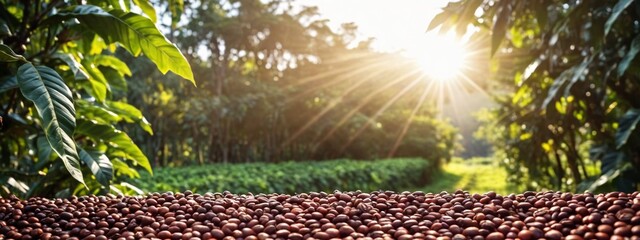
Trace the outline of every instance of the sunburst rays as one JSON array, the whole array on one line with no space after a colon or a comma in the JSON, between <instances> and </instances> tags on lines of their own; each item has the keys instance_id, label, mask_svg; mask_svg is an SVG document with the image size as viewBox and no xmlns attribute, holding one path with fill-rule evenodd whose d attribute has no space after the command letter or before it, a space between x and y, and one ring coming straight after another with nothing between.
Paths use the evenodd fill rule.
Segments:
<instances>
[{"instance_id":1,"label":"sunburst rays","mask_svg":"<svg viewBox=\"0 0 640 240\"><path fill-rule=\"evenodd\" d=\"M318 123L340 104L351 104L348 111L344 113L329 127L313 136L312 147L314 153L329 139L335 136L336 132L347 124L357 113L368 117L368 121L359 127L348 136L341 145L338 153L342 154L348 147L360 137L363 132L372 127L379 117L401 99L412 98L415 103L406 119L402 121L402 125L396 135L394 143L385 156L393 157L401 145L404 138L411 127L415 117L426 111L434 111L432 106L436 106L437 117L442 119L446 100L453 103L466 97L468 91L475 91L488 96L488 92L474 81L476 72L486 69L488 58L486 49L478 49L479 43L471 41L465 44L465 64L459 66L455 73L446 80L437 79L440 75L428 73L431 68L420 67L416 60L392 54L379 54L374 57L364 54L343 55L338 58L323 62L335 66L326 72L300 79L290 86L295 87L304 89L293 98L289 99L288 103L299 101L307 101L320 91L332 88L344 88L330 100L315 114L311 116L281 143L281 147L285 147L307 132L313 125ZM367 114L362 110L371 104L372 100L380 100L382 93L393 88L396 89L372 114ZM343 99L356 97L355 93L359 93L357 101L346 101ZM469 113L452 109L455 116ZM473 77L467 73L474 73ZM385 82L379 79L386 78Z\"/></svg>"}]
</instances>

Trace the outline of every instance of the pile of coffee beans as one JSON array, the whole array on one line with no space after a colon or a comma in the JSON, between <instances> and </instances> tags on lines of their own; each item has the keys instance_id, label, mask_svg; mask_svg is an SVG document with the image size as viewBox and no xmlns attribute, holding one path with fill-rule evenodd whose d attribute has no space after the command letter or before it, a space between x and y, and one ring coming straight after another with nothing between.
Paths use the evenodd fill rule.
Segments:
<instances>
[{"instance_id":1,"label":"pile of coffee beans","mask_svg":"<svg viewBox=\"0 0 640 240\"><path fill-rule=\"evenodd\" d=\"M209 193L202 195L187 191L183 193L152 193L144 197L108 196L86 196L63 199L31 198L24 201L14 197L0 199L0 239L230 239L329 239L333 238L352 239L485 239L489 240L506 239L640 239L640 197L639 193L576 194L561 192L529 192L504 196L491 192L484 194L471 194L463 191L437 193L376 191L368 193L360 192L313 192L294 195L274 194L254 194Z\"/></svg>"}]
</instances>

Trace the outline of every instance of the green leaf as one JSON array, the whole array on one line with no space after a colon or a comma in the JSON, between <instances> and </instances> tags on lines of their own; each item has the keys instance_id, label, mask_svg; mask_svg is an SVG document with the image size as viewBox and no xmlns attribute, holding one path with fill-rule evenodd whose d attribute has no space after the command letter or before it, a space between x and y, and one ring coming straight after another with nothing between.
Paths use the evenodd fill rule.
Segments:
<instances>
[{"instance_id":1,"label":"green leaf","mask_svg":"<svg viewBox=\"0 0 640 240\"><path fill-rule=\"evenodd\" d=\"M120 115L107 109L104 105L98 104L93 103L95 102L89 102L85 100L76 100L77 112L77 116L86 119L91 119L103 124L110 124L118 122L124 119Z\"/></svg>"},{"instance_id":2,"label":"green leaf","mask_svg":"<svg viewBox=\"0 0 640 240\"><path fill-rule=\"evenodd\" d=\"M26 61L26 59L21 55L15 53L11 48L6 45L0 43L0 62L11 62L22 61Z\"/></svg>"},{"instance_id":3,"label":"green leaf","mask_svg":"<svg viewBox=\"0 0 640 240\"><path fill-rule=\"evenodd\" d=\"M128 85L125 78L124 77L121 72L109 67L100 66L99 69L107 80L112 91L120 90L121 91L126 92L128 88Z\"/></svg>"},{"instance_id":4,"label":"green leaf","mask_svg":"<svg viewBox=\"0 0 640 240\"><path fill-rule=\"evenodd\" d=\"M80 80L80 79L84 80L89 79L89 77L87 73L83 70L81 65L75 58L72 54L68 54L60 52L53 54L52 58L56 58L59 59L65 63L70 69L74 75L76 79Z\"/></svg>"},{"instance_id":5,"label":"green leaf","mask_svg":"<svg viewBox=\"0 0 640 240\"><path fill-rule=\"evenodd\" d=\"M151 129L151 125L143 115L141 111L135 107L125 102L114 101L112 102L107 102L107 105L110 110L117 113L125 119L125 121L138 123L145 131L152 135L153 135L153 130Z\"/></svg>"},{"instance_id":6,"label":"green leaf","mask_svg":"<svg viewBox=\"0 0 640 240\"><path fill-rule=\"evenodd\" d=\"M45 135L53 151L56 152L63 162L65 167L72 177L86 186L84 182L81 170L75 142L72 138L74 130L76 126L75 117L75 110L70 89L66 86L62 79L54 70L44 66L35 67L30 63L26 63L19 67L17 78L20 89L24 97L33 102L42 121L42 125L44 129Z\"/></svg>"},{"instance_id":7,"label":"green leaf","mask_svg":"<svg viewBox=\"0 0 640 240\"><path fill-rule=\"evenodd\" d=\"M130 167L124 162L120 160L116 159L114 159L112 163L113 163L115 173L118 175L125 175L130 178L138 178L141 176L140 175L136 169Z\"/></svg>"},{"instance_id":8,"label":"green leaf","mask_svg":"<svg viewBox=\"0 0 640 240\"><path fill-rule=\"evenodd\" d=\"M106 79L102 73L95 64L89 61L90 60L86 58L81 61L82 66L81 68L89 75L88 84L89 85L87 88L88 92L100 102L102 103L106 101L107 93L110 90Z\"/></svg>"},{"instance_id":9,"label":"green leaf","mask_svg":"<svg viewBox=\"0 0 640 240\"><path fill-rule=\"evenodd\" d=\"M5 92L7 91L18 87L17 78L14 76L7 76L0 78L0 93Z\"/></svg>"},{"instance_id":10,"label":"green leaf","mask_svg":"<svg viewBox=\"0 0 640 240\"><path fill-rule=\"evenodd\" d=\"M623 152L619 152L612 149L608 149L608 152L606 152L601 160L601 173L605 173L610 172L613 170L620 169L624 163L625 161L625 155Z\"/></svg>"},{"instance_id":11,"label":"green leaf","mask_svg":"<svg viewBox=\"0 0 640 240\"><path fill-rule=\"evenodd\" d=\"M591 57L587 59L585 59L578 65L571 68L572 72L571 70L572 75L568 84L566 88L565 89L564 96L567 97L570 95L570 92L573 87L577 81L583 79L581 77L588 73L588 68L589 64L591 64L593 58Z\"/></svg>"},{"instance_id":12,"label":"green leaf","mask_svg":"<svg viewBox=\"0 0 640 240\"><path fill-rule=\"evenodd\" d=\"M111 162L107 156L99 152L93 151L87 151L82 148L78 147L80 159L88 166L93 174L96 178L98 182L104 186L109 186L110 182L113 177L113 166Z\"/></svg>"},{"instance_id":13,"label":"green leaf","mask_svg":"<svg viewBox=\"0 0 640 240\"><path fill-rule=\"evenodd\" d=\"M154 23L157 22L157 18L155 9L151 3L149 1L145 0L133 0L133 3L139 7L141 8L141 9Z\"/></svg>"},{"instance_id":14,"label":"green leaf","mask_svg":"<svg viewBox=\"0 0 640 240\"><path fill-rule=\"evenodd\" d=\"M40 162L44 162L48 161L51 155L52 151L52 149L46 138L47 137L41 136L37 138L38 154L38 161Z\"/></svg>"},{"instance_id":15,"label":"green leaf","mask_svg":"<svg viewBox=\"0 0 640 240\"><path fill-rule=\"evenodd\" d=\"M546 97L541 108L546 109L549 104L556 99L559 91L564 88L565 89L564 96L568 96L571 88L586 72L587 68L592 61L592 58L586 59L578 65L575 65L567 69L560 74L554 81L552 85L549 89ZM568 83L567 87L564 86Z\"/></svg>"},{"instance_id":16,"label":"green leaf","mask_svg":"<svg viewBox=\"0 0 640 240\"><path fill-rule=\"evenodd\" d=\"M604 34L606 37L610 31L613 25L622 12L623 11L634 1L632 0L619 0L615 6L614 7L611 14L605 23L605 30Z\"/></svg>"},{"instance_id":17,"label":"green leaf","mask_svg":"<svg viewBox=\"0 0 640 240\"><path fill-rule=\"evenodd\" d=\"M615 135L616 148L619 149L623 147L627 142L629 138L635 130L637 125L640 120L640 109L635 109L635 108L627 111L622 117L619 122L619 126Z\"/></svg>"},{"instance_id":18,"label":"green leaf","mask_svg":"<svg viewBox=\"0 0 640 240\"><path fill-rule=\"evenodd\" d=\"M124 158L129 159L141 166L146 170L152 174L152 170L150 164L147 158L143 153L127 134L117 129L111 125L99 124L96 122L83 119L78 119L76 131L79 134L85 135L99 141L103 141L111 146L112 148L119 149L124 153Z\"/></svg>"},{"instance_id":19,"label":"green leaf","mask_svg":"<svg viewBox=\"0 0 640 240\"><path fill-rule=\"evenodd\" d=\"M11 36L12 34L11 30L9 28L7 23L2 19L0 19L0 38L3 38L7 36Z\"/></svg>"},{"instance_id":20,"label":"green leaf","mask_svg":"<svg viewBox=\"0 0 640 240\"><path fill-rule=\"evenodd\" d=\"M124 76L132 76L131 70L129 68L124 62L117 58L113 56L109 55L95 55L97 56L91 57L91 62L96 65L108 67L112 68L116 70Z\"/></svg>"},{"instance_id":21,"label":"green leaf","mask_svg":"<svg viewBox=\"0 0 640 240\"><path fill-rule=\"evenodd\" d=\"M160 71L164 74L171 71L180 76L195 83L192 71L189 63L176 46L169 42L156 27L150 19L137 14L116 9L107 12L97 6L85 5L80 6L74 6L67 11L63 11L47 19L47 24L54 23L64 20L75 18L79 20L81 24L85 25L90 29L94 31L109 43L118 42L122 44L125 48L135 56L144 53L151 61L155 63Z\"/></svg>"},{"instance_id":22,"label":"green leaf","mask_svg":"<svg viewBox=\"0 0 640 240\"><path fill-rule=\"evenodd\" d=\"M618 76L622 76L629 66L630 64L633 60L640 50L640 34L634 38L628 51L619 64L617 70Z\"/></svg>"},{"instance_id":23,"label":"green leaf","mask_svg":"<svg viewBox=\"0 0 640 240\"><path fill-rule=\"evenodd\" d=\"M596 180L591 184L587 190L589 192L594 192L601 186L612 181L619 176L622 171L621 169L613 169L603 174Z\"/></svg>"}]
</instances>

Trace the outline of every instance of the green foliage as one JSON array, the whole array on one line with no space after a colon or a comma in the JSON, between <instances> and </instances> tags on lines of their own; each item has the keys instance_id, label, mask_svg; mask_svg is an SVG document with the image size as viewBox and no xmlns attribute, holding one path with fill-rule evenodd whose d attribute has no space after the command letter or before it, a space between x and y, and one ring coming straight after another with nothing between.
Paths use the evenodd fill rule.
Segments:
<instances>
[{"instance_id":1,"label":"green foliage","mask_svg":"<svg viewBox=\"0 0 640 240\"><path fill-rule=\"evenodd\" d=\"M119 192L130 188L127 183L116 184L126 178L135 177L138 173L134 166L139 166L151 173L151 165L140 149L121 128L130 123L138 125L148 133L152 133L150 125L137 108L127 103L123 95L126 91L127 79L133 75L128 65L116 56L116 50L121 46L135 56L143 54L163 73L170 71L193 82L193 75L188 62L175 45L167 40L150 18L128 11L131 7L131 1L91 1L87 4L74 1L23 1L1 0L0 6L0 124L0 195L15 194L24 197L39 195L64 197L73 194ZM149 1L132 1L155 20L155 11Z\"/></svg>"},{"instance_id":2,"label":"green foliage","mask_svg":"<svg viewBox=\"0 0 640 240\"><path fill-rule=\"evenodd\" d=\"M45 66L34 67L31 63L26 63L18 68L17 76L19 87L24 97L34 103L38 114L42 120L42 124L45 135L53 151L56 152L73 178L84 184L83 178L80 168L78 153L75 142L71 137L76 126L75 111L72 101L71 91L64 83L60 76L52 69Z\"/></svg>"},{"instance_id":3,"label":"green foliage","mask_svg":"<svg viewBox=\"0 0 640 240\"><path fill-rule=\"evenodd\" d=\"M51 22L60 22L64 20L76 19L88 29L95 31L107 44L118 42L136 57L143 52L147 58L154 62L160 71L164 74L170 70L180 76L195 83L192 71L189 64L177 47L167 40L164 36L155 26L154 22L150 19L132 12L126 12L120 9L113 9L108 12L97 6L86 5L82 6L73 6L60 12L48 18L44 24L47 25Z\"/></svg>"},{"instance_id":4,"label":"green foliage","mask_svg":"<svg viewBox=\"0 0 640 240\"><path fill-rule=\"evenodd\" d=\"M157 169L154 177L144 174L141 178L136 180L137 185L149 192L181 191L190 190L203 193L208 192L222 192L226 190L241 193L295 193L315 191L323 191L330 192L337 189L344 191L359 190L365 191L384 190L402 190L425 183L433 172L433 165L428 161L421 159L391 159L371 161L361 161L344 159L316 162L289 162L274 164L260 163L238 164L214 164L198 166L163 168Z\"/></svg>"},{"instance_id":5,"label":"green foliage","mask_svg":"<svg viewBox=\"0 0 640 240\"><path fill-rule=\"evenodd\" d=\"M369 48L370 41L354 42L357 26L345 23L339 30L332 30L326 21L318 19L317 7L289 8L289 1L224 1L208 0L185 3L181 0L161 0L152 3L144 0L107 1L89 0L80 2L59 0L27 1L0 0L0 112L4 123L0 132L0 168L2 185L1 194L64 196L78 194L116 192L135 189L128 181L139 176L139 168L151 172L151 167L214 163L273 162L346 158L371 159L394 157L420 157L437 163L452 157L457 131L446 122L435 119L436 113L425 94L428 84L408 61L395 54L376 53ZM66 95L26 93L55 87L56 92L64 90ZM155 25L166 26L166 38ZM29 78L21 72L28 68L34 70ZM77 180L69 179L69 171Z\"/></svg>"},{"instance_id":6,"label":"green foliage","mask_svg":"<svg viewBox=\"0 0 640 240\"><path fill-rule=\"evenodd\" d=\"M640 19L640 2L631 0L603 1L483 1L479 6L475 0L468 0L449 4L430 26L442 26L445 31L455 26L466 28L470 24L481 30L477 34L485 35L491 33L491 49L496 53L493 60L498 67L494 77L510 94L498 98L501 107L485 116L485 120L493 123L482 129L483 135L493 143L499 156L511 173L511 180L528 188L550 188L554 189L604 191L614 188L625 191L637 191L640 180L640 143L637 130L640 82L639 60L640 29L637 23ZM598 163L601 167L600 174L591 170Z\"/></svg>"},{"instance_id":7,"label":"green foliage","mask_svg":"<svg viewBox=\"0 0 640 240\"><path fill-rule=\"evenodd\" d=\"M5 45L4 44L0 44L0 61L4 62L8 62L25 61L24 57L15 53L12 49Z\"/></svg>"},{"instance_id":8,"label":"green foliage","mask_svg":"<svg viewBox=\"0 0 640 240\"><path fill-rule=\"evenodd\" d=\"M106 156L106 155L99 152L95 152L89 153L83 149L79 148L79 156L82 161L87 165L98 182L103 185L108 186L110 181L113 179L113 165L110 160Z\"/></svg>"},{"instance_id":9,"label":"green foliage","mask_svg":"<svg viewBox=\"0 0 640 240\"><path fill-rule=\"evenodd\" d=\"M178 166L192 164L297 161L345 158L360 159L372 159L392 157L419 157L435 161L450 159L453 153L457 131L446 122L437 120L431 99L427 99L411 118L411 113L429 82L421 80L415 66L397 55L376 53L368 47L368 42L353 42L356 26L346 23L341 29L333 30L322 20L308 21L319 17L316 8L289 9L286 1L235 1L231 4L213 0L204 0L185 6L186 18L172 30L175 41L193 66L198 88L194 88L186 82L169 79L158 79L158 73L147 59L127 59L136 82L130 82L128 102L141 108L154 128L153 137L135 128L124 129L134 141L144 143L140 147L154 166Z\"/></svg>"}]
</instances>

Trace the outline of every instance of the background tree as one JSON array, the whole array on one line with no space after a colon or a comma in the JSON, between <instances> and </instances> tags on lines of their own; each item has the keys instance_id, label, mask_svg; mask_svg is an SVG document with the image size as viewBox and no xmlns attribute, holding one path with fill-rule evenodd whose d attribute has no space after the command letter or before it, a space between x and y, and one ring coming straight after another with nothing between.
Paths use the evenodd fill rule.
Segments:
<instances>
[{"instance_id":1,"label":"background tree","mask_svg":"<svg viewBox=\"0 0 640 240\"><path fill-rule=\"evenodd\" d=\"M498 67L494 78L512 93L499 98L500 108L489 114L488 119L497 123L482 129L494 144L498 155L512 174L513 181L529 188L551 188L567 190L609 190L614 187L626 191L636 191L640 167L640 135L636 127L640 118L640 96L638 92L640 76L639 59L637 55L640 50L640 2L629 0L607 1L558 1L548 0L526 1L499 1L466 0L448 4L432 21L430 29L440 26L443 31L454 29L461 33L466 31L469 24L491 33L491 52ZM600 175L594 167L596 162L600 167Z\"/></svg>"},{"instance_id":2,"label":"background tree","mask_svg":"<svg viewBox=\"0 0 640 240\"><path fill-rule=\"evenodd\" d=\"M138 109L127 102L126 98L127 83L132 73L128 65L114 55L118 48L132 56L144 54L161 73L171 72L193 82L194 78L189 64L177 47L167 40L155 26L156 12L148 1L86 1L82 2L57 0L45 1L25 1L3 0L0 4L0 110L2 122L0 133L0 195L12 193L27 197L36 195L65 196L72 194L118 192L126 189L131 185L121 181L123 176L133 177L138 175L136 166L151 173L151 166L146 156L125 132L121 131L120 124L135 124L149 134L153 133L149 124ZM138 13L130 12L132 8L142 9Z\"/></svg>"},{"instance_id":3,"label":"background tree","mask_svg":"<svg viewBox=\"0 0 640 240\"><path fill-rule=\"evenodd\" d=\"M428 81L415 81L419 75L409 61L394 54L377 53L369 48L370 41L356 41L357 26L344 23L340 29L331 29L325 20L319 16L315 7L293 8L288 1L261 1L257 0L225 1L206 0L193 2L184 8L185 20L178 24L170 33L190 61L199 87L195 88L184 82L159 79L143 58L131 61L133 77L145 80L131 84L128 99L137 106L141 106L156 131L153 137L138 130L127 130L144 143L142 148L156 166L170 166L198 163L275 162L297 160L320 160L349 157L362 159L383 158L390 156L420 156L434 161L451 158L456 132L450 125L434 119L435 111L430 104L422 104L412 123L394 149L394 145ZM141 92L156 92L144 96ZM396 100L390 101L395 95L399 96Z\"/></svg>"}]
</instances>

